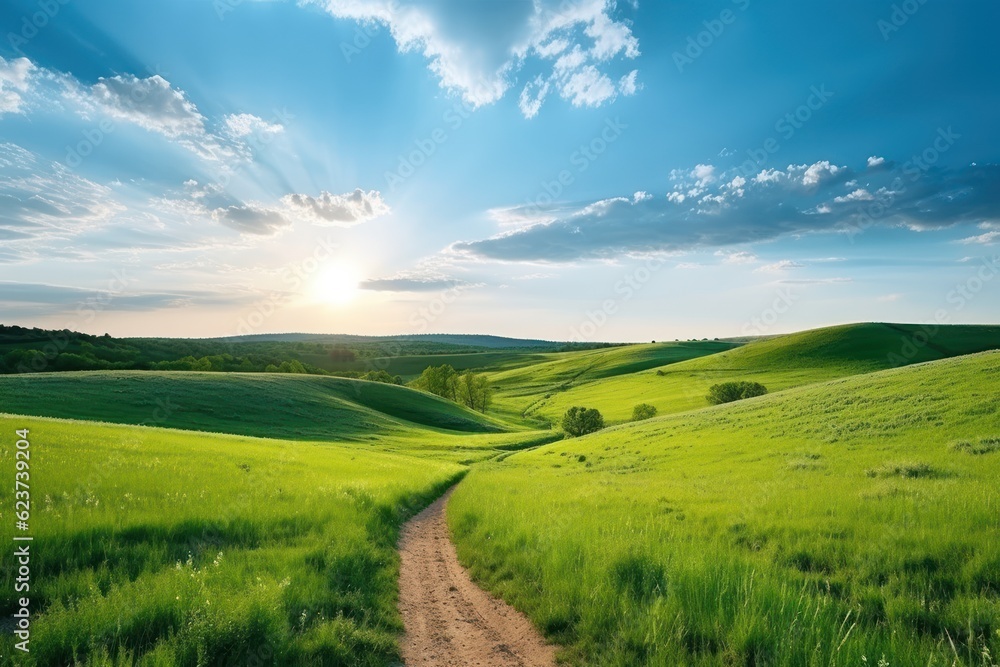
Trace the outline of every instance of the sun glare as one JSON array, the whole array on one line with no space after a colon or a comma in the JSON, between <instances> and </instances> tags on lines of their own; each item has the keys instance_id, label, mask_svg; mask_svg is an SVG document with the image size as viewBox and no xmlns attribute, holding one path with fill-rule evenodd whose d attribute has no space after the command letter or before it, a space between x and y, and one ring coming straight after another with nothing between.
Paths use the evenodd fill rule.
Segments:
<instances>
[{"instance_id":1,"label":"sun glare","mask_svg":"<svg viewBox=\"0 0 1000 667\"><path fill-rule=\"evenodd\" d=\"M351 266L339 263L330 265L320 272L313 286L313 294L317 300L334 305L344 305L354 300L358 296L360 279L357 271Z\"/></svg>"}]
</instances>

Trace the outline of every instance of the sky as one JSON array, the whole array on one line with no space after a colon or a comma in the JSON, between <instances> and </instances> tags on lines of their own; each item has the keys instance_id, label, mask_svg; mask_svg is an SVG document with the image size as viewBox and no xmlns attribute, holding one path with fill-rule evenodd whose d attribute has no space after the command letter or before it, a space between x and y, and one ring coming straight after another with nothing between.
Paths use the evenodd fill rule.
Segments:
<instances>
[{"instance_id":1,"label":"sky","mask_svg":"<svg viewBox=\"0 0 1000 667\"><path fill-rule=\"evenodd\" d=\"M1000 44L992 33L1000 19L1000 4L991 1L851 0L840 2L537 0L8 0L0 6L0 323L116 335L201 337L286 332L373 334L472 333L578 341L638 341L773 334L847 322L996 323L1000 304L1000 125Z\"/></svg>"}]
</instances>

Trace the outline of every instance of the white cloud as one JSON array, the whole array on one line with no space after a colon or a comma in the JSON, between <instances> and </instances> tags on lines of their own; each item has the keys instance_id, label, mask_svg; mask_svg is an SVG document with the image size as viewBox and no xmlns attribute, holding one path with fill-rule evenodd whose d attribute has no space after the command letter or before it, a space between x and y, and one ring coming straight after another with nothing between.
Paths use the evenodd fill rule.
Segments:
<instances>
[{"instance_id":1,"label":"white cloud","mask_svg":"<svg viewBox=\"0 0 1000 667\"><path fill-rule=\"evenodd\" d=\"M959 242L963 244L975 244L990 245L1000 239L1000 231L990 231L983 234L961 239Z\"/></svg>"},{"instance_id":2,"label":"white cloud","mask_svg":"<svg viewBox=\"0 0 1000 667\"><path fill-rule=\"evenodd\" d=\"M680 192L674 191L667 194L667 200L677 204L683 203L686 199L686 195Z\"/></svg>"},{"instance_id":3,"label":"white cloud","mask_svg":"<svg viewBox=\"0 0 1000 667\"><path fill-rule=\"evenodd\" d=\"M758 173L753 179L755 183L760 184L777 182L785 176L783 172L773 169L765 169Z\"/></svg>"},{"instance_id":4,"label":"white cloud","mask_svg":"<svg viewBox=\"0 0 1000 667\"><path fill-rule=\"evenodd\" d=\"M29 85L29 79L35 67L28 59L23 57L8 61L0 56L0 115L7 113L20 113L23 109L23 93L27 92Z\"/></svg>"},{"instance_id":5,"label":"white cloud","mask_svg":"<svg viewBox=\"0 0 1000 667\"><path fill-rule=\"evenodd\" d=\"M647 200L652 199L653 195L645 191L636 191L633 196L633 201L638 202Z\"/></svg>"},{"instance_id":6,"label":"white cloud","mask_svg":"<svg viewBox=\"0 0 1000 667\"><path fill-rule=\"evenodd\" d=\"M870 201L874 200L874 197L867 189L859 188L844 196L839 196L834 199L834 202L839 203L846 203L858 201Z\"/></svg>"},{"instance_id":7,"label":"white cloud","mask_svg":"<svg viewBox=\"0 0 1000 667\"><path fill-rule=\"evenodd\" d=\"M215 221L244 233L258 235L272 235L281 229L287 227L291 224L279 211L255 204L246 204L244 205L235 205L214 210L211 215Z\"/></svg>"},{"instance_id":8,"label":"white cloud","mask_svg":"<svg viewBox=\"0 0 1000 667\"><path fill-rule=\"evenodd\" d=\"M228 161L240 156L240 150L206 130L206 119L182 90L172 87L168 81L158 74L143 79L129 73L100 79L92 87L83 87L72 79L66 96L86 114L97 111L117 120L130 123L159 134L210 161Z\"/></svg>"},{"instance_id":9,"label":"white cloud","mask_svg":"<svg viewBox=\"0 0 1000 667\"><path fill-rule=\"evenodd\" d=\"M771 264L764 265L756 269L755 272L768 273L782 273L786 271L805 267L802 263L791 260L781 260Z\"/></svg>"},{"instance_id":10,"label":"white cloud","mask_svg":"<svg viewBox=\"0 0 1000 667\"><path fill-rule=\"evenodd\" d=\"M819 161L805 168L805 171L802 177L802 184L806 186L814 186L840 172L844 168L832 164L828 161Z\"/></svg>"},{"instance_id":11,"label":"white cloud","mask_svg":"<svg viewBox=\"0 0 1000 667\"><path fill-rule=\"evenodd\" d=\"M631 72L623 76L619 81L618 88L622 95L629 96L634 95L642 87L637 82L638 70L632 70Z\"/></svg>"},{"instance_id":12,"label":"white cloud","mask_svg":"<svg viewBox=\"0 0 1000 667\"><path fill-rule=\"evenodd\" d=\"M511 88L519 70L550 62L551 71L538 76L558 89L560 96L577 106L597 106L614 99L619 91L625 96L636 92L634 73L626 73L615 86L607 71L612 58L634 59L640 55L639 45L628 24L611 17L616 10L615 0L547 0L490 2L490 11L482 11L483 4L450 0L303 0L321 6L334 17L386 25L401 52L420 52L428 61L428 67L439 79L441 86L460 95L470 106L477 107L497 102ZM532 91L522 91L519 106L527 118L536 115L548 90L532 76L528 85Z\"/></svg>"},{"instance_id":13,"label":"white cloud","mask_svg":"<svg viewBox=\"0 0 1000 667\"><path fill-rule=\"evenodd\" d=\"M291 194L283 196L281 201L286 207L290 215L305 219L318 225L331 226L348 226L366 221L387 213L391 210L383 201L380 193L374 190L364 191L359 188L350 193L335 195L323 190L317 197L301 194Z\"/></svg>"},{"instance_id":14,"label":"white cloud","mask_svg":"<svg viewBox=\"0 0 1000 667\"><path fill-rule=\"evenodd\" d=\"M523 88L519 98L519 107L524 117L530 119L536 117L549 91L550 85L548 81L539 76Z\"/></svg>"},{"instance_id":15,"label":"white cloud","mask_svg":"<svg viewBox=\"0 0 1000 667\"><path fill-rule=\"evenodd\" d=\"M284 126L276 123L270 123L257 116L247 113L241 113L227 115L224 120L227 132L231 137L240 138L256 133L265 135L282 133L284 130Z\"/></svg>"},{"instance_id":16,"label":"white cloud","mask_svg":"<svg viewBox=\"0 0 1000 667\"><path fill-rule=\"evenodd\" d=\"M596 107L613 98L616 93L616 89L610 78L592 65L587 65L573 73L560 88L560 93L563 98L569 100L574 106Z\"/></svg>"},{"instance_id":17,"label":"white cloud","mask_svg":"<svg viewBox=\"0 0 1000 667\"><path fill-rule=\"evenodd\" d=\"M884 157L870 156L867 160L867 167L872 168L877 167L883 165L885 161Z\"/></svg>"},{"instance_id":18,"label":"white cloud","mask_svg":"<svg viewBox=\"0 0 1000 667\"><path fill-rule=\"evenodd\" d=\"M724 264L735 265L744 265L756 263L758 260L757 256L752 253L745 251L740 251L729 253L720 250L713 253L717 256L722 257L722 261Z\"/></svg>"},{"instance_id":19,"label":"white cloud","mask_svg":"<svg viewBox=\"0 0 1000 667\"><path fill-rule=\"evenodd\" d=\"M691 176L695 179L698 186L703 187L715 181L715 168L713 165L699 164L691 171Z\"/></svg>"},{"instance_id":20,"label":"white cloud","mask_svg":"<svg viewBox=\"0 0 1000 667\"><path fill-rule=\"evenodd\" d=\"M898 301L902 296L902 294L896 293L892 293L877 297L876 301L886 303Z\"/></svg>"}]
</instances>

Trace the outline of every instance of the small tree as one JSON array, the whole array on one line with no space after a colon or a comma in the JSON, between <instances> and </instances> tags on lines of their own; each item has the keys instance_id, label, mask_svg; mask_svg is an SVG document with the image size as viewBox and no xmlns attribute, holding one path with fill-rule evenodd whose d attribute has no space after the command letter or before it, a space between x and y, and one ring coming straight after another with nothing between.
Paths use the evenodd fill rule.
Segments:
<instances>
[{"instance_id":1,"label":"small tree","mask_svg":"<svg viewBox=\"0 0 1000 667\"><path fill-rule=\"evenodd\" d=\"M768 392L765 386L757 382L743 381L732 381L711 386L707 398L710 403L715 404L721 404L767 394Z\"/></svg>"},{"instance_id":2,"label":"small tree","mask_svg":"<svg viewBox=\"0 0 1000 667\"><path fill-rule=\"evenodd\" d=\"M654 417L657 413L656 407L649 404L641 403L634 407L632 415L632 421L640 421Z\"/></svg>"},{"instance_id":3,"label":"small tree","mask_svg":"<svg viewBox=\"0 0 1000 667\"><path fill-rule=\"evenodd\" d=\"M595 432L604 428L604 420L599 410L580 407L571 407L564 415L562 422L562 428L569 435L575 437L584 435Z\"/></svg>"}]
</instances>

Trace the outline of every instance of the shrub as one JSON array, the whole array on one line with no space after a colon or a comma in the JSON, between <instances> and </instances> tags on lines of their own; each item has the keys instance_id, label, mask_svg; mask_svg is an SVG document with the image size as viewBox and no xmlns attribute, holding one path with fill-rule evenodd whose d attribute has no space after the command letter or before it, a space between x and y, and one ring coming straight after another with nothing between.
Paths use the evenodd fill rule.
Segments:
<instances>
[{"instance_id":1,"label":"shrub","mask_svg":"<svg viewBox=\"0 0 1000 667\"><path fill-rule=\"evenodd\" d=\"M960 451L975 455L980 455L1000 451L1000 437L993 437L989 438L979 438L977 443L969 440L963 440L952 443L951 448L957 451Z\"/></svg>"},{"instance_id":2,"label":"shrub","mask_svg":"<svg viewBox=\"0 0 1000 667\"><path fill-rule=\"evenodd\" d=\"M711 386L707 398L710 403L715 404L721 404L763 395L768 393L766 387L759 383L747 381L732 381Z\"/></svg>"},{"instance_id":3,"label":"shrub","mask_svg":"<svg viewBox=\"0 0 1000 667\"><path fill-rule=\"evenodd\" d=\"M654 417L657 413L656 407L649 404L642 403L636 405L633 410L632 417L632 421L640 421Z\"/></svg>"},{"instance_id":4,"label":"shrub","mask_svg":"<svg viewBox=\"0 0 1000 667\"><path fill-rule=\"evenodd\" d=\"M569 435L575 437L584 435L595 432L604 428L604 420L599 410L580 407L571 407L564 415L562 422L562 428Z\"/></svg>"}]
</instances>

